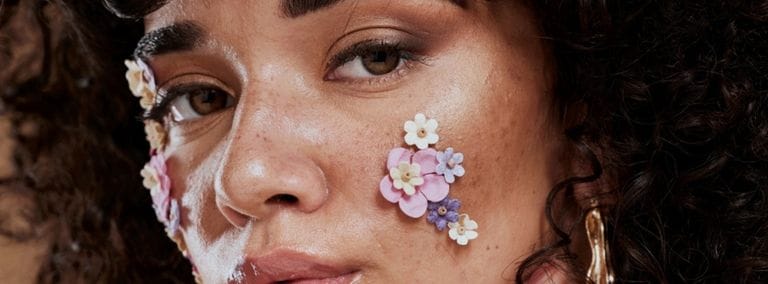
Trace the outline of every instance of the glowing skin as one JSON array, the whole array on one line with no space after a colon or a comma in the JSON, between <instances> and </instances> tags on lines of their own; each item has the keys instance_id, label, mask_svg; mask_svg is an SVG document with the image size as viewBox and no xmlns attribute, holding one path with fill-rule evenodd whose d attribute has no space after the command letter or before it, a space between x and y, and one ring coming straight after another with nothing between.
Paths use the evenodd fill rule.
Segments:
<instances>
[{"instance_id":1,"label":"glowing skin","mask_svg":"<svg viewBox=\"0 0 768 284\"><path fill-rule=\"evenodd\" d=\"M360 1L346 1L293 19L280 14L279 1L174 1L145 18L148 32L182 21L195 21L202 29L205 40L195 49L154 56L149 60L161 92L182 84L205 83L229 93L233 98L231 106L195 119L180 97L173 103L186 112L187 121L171 122L167 152L175 197L182 200L182 231L193 261L206 283L221 283L248 274L250 262L238 273L237 268L247 258L298 254L347 273L367 283L501 283L513 279L519 262L550 239L544 213L546 194L563 176L561 127L551 94L553 66L530 10L514 1L468 2L464 8L443 0L403 1ZM462 200L462 209L480 224L479 237L462 248L424 219L411 219L381 196L378 189L380 178L388 173L385 164L389 149L403 145L403 123L420 112L439 121L440 148L451 147L464 153L467 174L451 186L451 197ZM419 59L397 64L395 71L379 76L367 74L357 58L328 71L327 62L343 50L365 40L405 42L397 45Z\"/></svg>"}]
</instances>

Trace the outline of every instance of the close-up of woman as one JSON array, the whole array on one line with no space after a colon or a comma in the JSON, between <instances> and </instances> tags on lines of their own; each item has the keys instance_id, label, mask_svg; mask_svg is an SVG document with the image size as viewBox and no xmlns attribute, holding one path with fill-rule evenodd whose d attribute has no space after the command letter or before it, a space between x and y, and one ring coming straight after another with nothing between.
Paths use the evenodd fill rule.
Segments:
<instances>
[{"instance_id":1,"label":"close-up of woman","mask_svg":"<svg viewBox=\"0 0 768 284\"><path fill-rule=\"evenodd\" d=\"M2 108L0 210L0 275L13 283L754 283L768 282L768 1L659 1L475 0L37 1L0 1L0 29Z\"/></svg>"}]
</instances>

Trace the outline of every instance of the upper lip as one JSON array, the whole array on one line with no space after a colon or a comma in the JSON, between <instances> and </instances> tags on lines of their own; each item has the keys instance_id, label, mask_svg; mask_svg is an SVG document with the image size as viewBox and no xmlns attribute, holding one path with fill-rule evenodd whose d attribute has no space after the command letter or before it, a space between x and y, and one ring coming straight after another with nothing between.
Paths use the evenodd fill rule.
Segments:
<instances>
[{"instance_id":1,"label":"upper lip","mask_svg":"<svg viewBox=\"0 0 768 284\"><path fill-rule=\"evenodd\" d=\"M330 261L319 259L303 253L287 250L280 250L271 252L261 256L251 258L251 257L246 258L243 264L243 270L249 283L270 283L283 281L333 278L354 272L355 270L345 266L335 264Z\"/></svg>"}]
</instances>

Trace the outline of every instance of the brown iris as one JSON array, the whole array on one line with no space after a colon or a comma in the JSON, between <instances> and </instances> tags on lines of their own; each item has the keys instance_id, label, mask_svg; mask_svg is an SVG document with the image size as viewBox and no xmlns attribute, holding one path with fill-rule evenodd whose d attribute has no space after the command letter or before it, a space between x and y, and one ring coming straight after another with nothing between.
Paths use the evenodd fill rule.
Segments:
<instances>
[{"instance_id":1,"label":"brown iris","mask_svg":"<svg viewBox=\"0 0 768 284\"><path fill-rule=\"evenodd\" d=\"M380 50L375 50L369 53L362 56L362 63L364 68L369 72L374 75L383 75L391 72L395 70L400 62L400 57L399 52L393 49L382 49Z\"/></svg>"},{"instance_id":2,"label":"brown iris","mask_svg":"<svg viewBox=\"0 0 768 284\"><path fill-rule=\"evenodd\" d=\"M213 113L223 109L227 107L227 99L228 95L221 91L216 89L199 89L189 93L189 103L192 109L199 115L205 115Z\"/></svg>"}]
</instances>

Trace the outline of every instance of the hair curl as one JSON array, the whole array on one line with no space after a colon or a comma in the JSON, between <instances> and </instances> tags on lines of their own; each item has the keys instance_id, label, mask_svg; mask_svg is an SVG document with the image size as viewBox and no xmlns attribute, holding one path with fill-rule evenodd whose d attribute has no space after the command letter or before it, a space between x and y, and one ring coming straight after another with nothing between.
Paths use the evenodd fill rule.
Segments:
<instances>
[{"instance_id":1,"label":"hair curl","mask_svg":"<svg viewBox=\"0 0 768 284\"><path fill-rule=\"evenodd\" d=\"M566 179L551 191L546 212L559 239L522 261L515 280L522 283L537 265L557 258L570 265L574 279L585 279L570 248L572 227L552 213L557 208L579 208L572 194L576 185L609 179L606 195L597 195L606 216L606 233L612 250L610 261L619 282L701 282L760 283L768 281L768 73L768 1L633 1L544 0L527 2L538 13L545 40L549 42L557 65L556 97L562 109L584 107L583 119L564 133L576 149L592 163L593 175ZM35 11L45 41L42 71L30 79L10 80L3 92L4 111L13 117L17 129L30 120L40 128L36 136L15 135L21 143L17 153L22 175L15 180L36 203L31 223L53 222L56 238L40 280L84 279L88 282L121 279L145 280L170 279L189 281L189 269L163 235L148 206L148 196L139 194L139 177L105 175L115 168L134 173L147 158L141 131L132 114L139 113L121 79L121 60L130 55L130 48L141 34L141 22L117 19L100 6L91 3L59 0L46 5L39 1ZM109 11L124 17L137 17L160 7L152 1L128 1L135 5L106 0ZM54 37L44 6L61 8L64 27ZM19 13L17 1L5 1L0 21L4 26L10 14ZM79 244L80 250L71 250L71 243Z\"/></svg>"}]
</instances>

